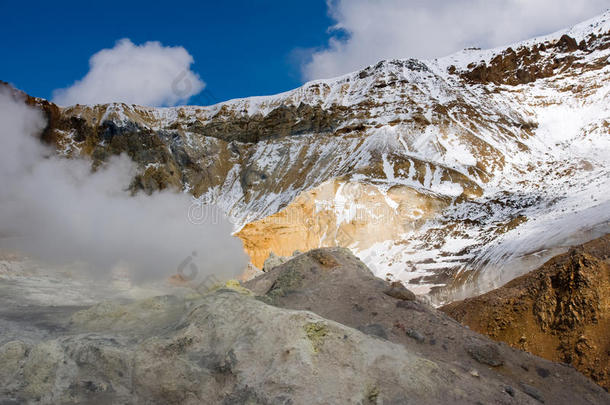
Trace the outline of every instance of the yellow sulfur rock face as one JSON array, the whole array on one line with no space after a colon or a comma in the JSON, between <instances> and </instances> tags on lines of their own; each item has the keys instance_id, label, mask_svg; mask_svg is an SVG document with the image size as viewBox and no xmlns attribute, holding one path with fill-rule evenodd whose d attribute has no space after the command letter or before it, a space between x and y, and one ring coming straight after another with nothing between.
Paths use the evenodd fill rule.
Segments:
<instances>
[{"instance_id":1,"label":"yellow sulfur rock face","mask_svg":"<svg viewBox=\"0 0 610 405\"><path fill-rule=\"evenodd\" d=\"M332 180L301 194L284 209L275 214L246 225L236 234L242 239L245 248L255 266L260 267L271 252L281 256L290 256L295 250L304 251L320 247L350 247L360 249L366 249L375 243L397 238L402 234L420 226L448 205L448 199L423 193L405 186L395 186L384 192L381 187L373 184Z\"/></svg>"}]
</instances>

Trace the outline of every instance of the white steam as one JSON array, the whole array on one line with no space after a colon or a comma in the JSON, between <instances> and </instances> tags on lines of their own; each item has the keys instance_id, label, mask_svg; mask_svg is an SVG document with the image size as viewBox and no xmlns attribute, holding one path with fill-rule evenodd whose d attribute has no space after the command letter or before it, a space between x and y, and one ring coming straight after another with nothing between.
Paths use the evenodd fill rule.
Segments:
<instances>
[{"instance_id":1,"label":"white steam","mask_svg":"<svg viewBox=\"0 0 610 405\"><path fill-rule=\"evenodd\" d=\"M135 170L133 163L125 156L112 159L102 168L92 174L90 162L82 159L64 159L56 156L34 136L46 125L42 115L13 96L5 89L0 89L0 176L2 183L0 190L0 249L15 249L39 259L58 264L79 263L102 274L119 264L128 266L135 279L165 278L172 275L183 260L194 252L193 261L201 277L211 273L227 277L235 276L245 268L247 260L240 240L231 235L232 226L215 207L209 207L207 223L196 226L188 221L187 214L193 199L185 194L161 192L148 196L141 193L134 196L125 191Z\"/></svg>"}]
</instances>

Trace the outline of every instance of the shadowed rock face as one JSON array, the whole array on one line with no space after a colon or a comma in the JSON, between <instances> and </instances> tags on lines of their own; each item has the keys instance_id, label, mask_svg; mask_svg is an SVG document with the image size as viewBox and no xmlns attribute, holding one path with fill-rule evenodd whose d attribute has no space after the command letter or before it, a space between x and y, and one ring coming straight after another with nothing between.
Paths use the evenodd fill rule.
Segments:
<instances>
[{"instance_id":1,"label":"shadowed rock face","mask_svg":"<svg viewBox=\"0 0 610 405\"><path fill-rule=\"evenodd\" d=\"M162 296L130 303L101 303L75 313L68 311L54 319L45 319L64 326L37 337L30 334L27 340L13 339L0 345L0 403L193 404L468 404L476 403L513 404L561 403L602 404L610 399L607 393L571 368L544 360L480 336L414 298L404 287L374 278L366 267L344 248L315 250L298 256L246 284L252 291L227 283L227 287L202 295Z\"/></svg>"},{"instance_id":2,"label":"shadowed rock face","mask_svg":"<svg viewBox=\"0 0 610 405\"><path fill-rule=\"evenodd\" d=\"M515 347L551 360L570 364L605 388L610 390L610 234L576 248L567 253L555 257L533 272L515 279L504 286L483 295L446 305L440 309L474 330Z\"/></svg>"}]
</instances>

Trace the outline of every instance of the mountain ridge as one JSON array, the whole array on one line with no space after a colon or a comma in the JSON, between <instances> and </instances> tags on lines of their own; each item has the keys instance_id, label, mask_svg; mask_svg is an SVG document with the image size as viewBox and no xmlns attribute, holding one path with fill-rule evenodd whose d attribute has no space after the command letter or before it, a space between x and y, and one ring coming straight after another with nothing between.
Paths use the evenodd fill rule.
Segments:
<instances>
[{"instance_id":1,"label":"mountain ridge","mask_svg":"<svg viewBox=\"0 0 610 405\"><path fill-rule=\"evenodd\" d=\"M50 122L44 135L64 156L90 156L97 166L113 154L126 153L141 167L131 189L148 191L172 187L217 203L231 216L253 262L260 266L270 251L280 255L323 246L348 246L380 276L407 282L419 293L435 292L441 301L472 292L449 286L474 274L484 290L533 267L539 254L604 231L608 225L608 161L610 117L608 107L610 12L571 28L511 46L487 51L464 51L432 61L389 60L334 79L314 81L279 95L232 100L208 107L149 108L123 104L59 107L38 98L28 101L44 110ZM519 261L516 273L501 274L510 260ZM556 235L540 236L553 227L562 230ZM573 221L561 213L573 211Z\"/></svg>"}]
</instances>

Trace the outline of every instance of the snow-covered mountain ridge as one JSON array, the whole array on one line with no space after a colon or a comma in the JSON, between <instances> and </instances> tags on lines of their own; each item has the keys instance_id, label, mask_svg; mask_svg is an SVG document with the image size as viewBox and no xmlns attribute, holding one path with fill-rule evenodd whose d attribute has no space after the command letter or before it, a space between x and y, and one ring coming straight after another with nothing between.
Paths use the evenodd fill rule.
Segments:
<instances>
[{"instance_id":1,"label":"snow-covered mountain ridge","mask_svg":"<svg viewBox=\"0 0 610 405\"><path fill-rule=\"evenodd\" d=\"M66 156L87 155L99 162L124 151L139 165L141 172L134 180L134 188L149 191L172 186L219 203L235 220L236 229L254 263L259 267L271 250L280 255L321 246L345 245L356 253L379 275L404 281L421 294L432 290L441 299L450 293L444 287L479 269L482 290L537 265L536 258L590 234L607 232L610 215L610 111L610 12L572 28L503 49L463 51L434 61L389 60L334 79L314 81L292 91L272 96L233 100L208 107L154 108L123 104L59 107L40 99L29 99L45 111L50 123L42 136Z\"/></svg>"}]
</instances>

